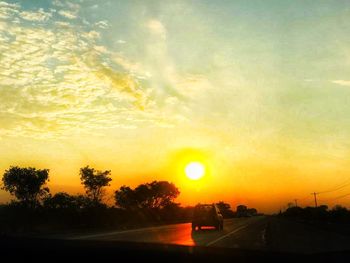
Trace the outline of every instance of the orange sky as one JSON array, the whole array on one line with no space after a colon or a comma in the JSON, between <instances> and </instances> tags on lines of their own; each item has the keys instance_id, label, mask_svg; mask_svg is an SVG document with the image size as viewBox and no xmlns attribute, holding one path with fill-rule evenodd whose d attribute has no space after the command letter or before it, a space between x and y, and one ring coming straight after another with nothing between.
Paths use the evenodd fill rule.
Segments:
<instances>
[{"instance_id":1,"label":"orange sky","mask_svg":"<svg viewBox=\"0 0 350 263\"><path fill-rule=\"evenodd\" d=\"M275 157L267 151L263 153L264 148L257 148L254 154L251 150L253 146L236 144L235 147L241 155L226 149L223 144L218 146L218 141L205 140L205 137L197 137L205 143L189 142L186 135L180 148L180 138L170 140L172 133L162 134L150 133L144 136L134 137L134 133L139 132L135 130L126 135L124 143L114 143L103 137L97 138L77 138L63 139L58 142L54 140L26 140L12 139L3 144L1 155L1 172L11 165L30 166L50 169L50 187L52 192L63 191L74 193L83 191L79 181L79 168L88 165L92 166L98 169L112 169L112 184L108 190L107 201L111 203L112 193L122 185L128 185L134 187L141 183L157 180L167 180L173 182L182 192L176 201L184 205L193 205L199 202L212 202L223 200L230 203L233 207L242 203L251 207L255 207L264 212L275 212L296 198L300 199L300 205L313 205L311 192L327 190L344 182L348 173L347 162L331 156L328 161L317 160L320 153L316 153L308 160L291 153L283 159ZM203 178L196 181L191 180L184 174L184 165L192 161L198 161L204 164L206 173ZM335 197L346 192L346 187L340 191L322 196L323 200ZM0 197L3 201L7 200L8 196L1 191ZM340 201L330 202L326 204L333 205ZM347 202L347 198L343 198L342 203ZM201 149L199 145L207 145ZM193 147L184 147L191 144ZM330 185L330 178L333 178Z\"/></svg>"},{"instance_id":2,"label":"orange sky","mask_svg":"<svg viewBox=\"0 0 350 263\"><path fill-rule=\"evenodd\" d=\"M332 190L350 180L350 92L349 3L345 1L330 2L326 1L248 1L101 1L97 4L90 1L0 1L0 174L12 165L31 166L50 169L50 186L53 192L65 190L72 193L82 190L79 180L79 168L88 165L101 170L112 170L113 181L110 192L123 185L133 186L154 180L167 180L175 183L181 192L177 201L185 205L223 200L235 206L242 203L265 212L275 212L297 198L301 206L313 204L311 193ZM183 175L183 162L197 161L198 157L207 168L205 177L192 183ZM320 203L350 205L350 196L337 198L350 192L350 185L340 189L319 195ZM7 201L9 197L0 190L0 200Z\"/></svg>"}]
</instances>

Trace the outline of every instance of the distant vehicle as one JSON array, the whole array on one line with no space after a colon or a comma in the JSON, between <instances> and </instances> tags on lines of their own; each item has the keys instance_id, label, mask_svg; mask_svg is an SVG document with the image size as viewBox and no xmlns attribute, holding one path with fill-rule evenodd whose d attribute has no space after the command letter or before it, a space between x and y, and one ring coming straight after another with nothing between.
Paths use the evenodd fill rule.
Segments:
<instances>
[{"instance_id":1,"label":"distant vehicle","mask_svg":"<svg viewBox=\"0 0 350 263\"><path fill-rule=\"evenodd\" d=\"M247 206L243 205L238 205L236 209L237 218L238 217L247 217L248 215L248 210Z\"/></svg>"},{"instance_id":2,"label":"distant vehicle","mask_svg":"<svg viewBox=\"0 0 350 263\"><path fill-rule=\"evenodd\" d=\"M200 230L202 226L212 226L216 228L216 230L223 230L223 217L219 209L216 204L198 204L194 209L194 213L192 223L192 229L194 232L198 226L199 231Z\"/></svg>"},{"instance_id":3,"label":"distant vehicle","mask_svg":"<svg viewBox=\"0 0 350 263\"><path fill-rule=\"evenodd\" d=\"M257 214L257 210L254 208L248 208L247 206L243 205L238 205L236 211L236 216L239 217L249 217L256 216Z\"/></svg>"},{"instance_id":4,"label":"distant vehicle","mask_svg":"<svg viewBox=\"0 0 350 263\"><path fill-rule=\"evenodd\" d=\"M258 214L256 209L254 208L249 208L247 211L248 215L251 216L257 216L257 214Z\"/></svg>"}]
</instances>

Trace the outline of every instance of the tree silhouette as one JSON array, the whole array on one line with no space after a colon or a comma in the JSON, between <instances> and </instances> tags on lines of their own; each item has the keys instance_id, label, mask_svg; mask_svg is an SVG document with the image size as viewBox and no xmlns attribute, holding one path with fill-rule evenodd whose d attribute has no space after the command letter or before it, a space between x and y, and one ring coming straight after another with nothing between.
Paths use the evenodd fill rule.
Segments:
<instances>
[{"instance_id":1,"label":"tree silhouette","mask_svg":"<svg viewBox=\"0 0 350 263\"><path fill-rule=\"evenodd\" d=\"M26 207L33 208L37 207L41 200L49 195L49 188L44 186L49 179L49 169L44 169L40 170L32 167L22 168L17 166L13 166L6 170L2 179L3 185L2 189L9 192L10 194L15 196L21 204L25 205Z\"/></svg>"},{"instance_id":2,"label":"tree silhouette","mask_svg":"<svg viewBox=\"0 0 350 263\"><path fill-rule=\"evenodd\" d=\"M123 186L115 192L115 197L116 205L123 208L128 209L143 208L156 209L160 209L165 207L173 203L173 201L180 193L177 187L172 183L165 181L154 181L150 183L141 184L133 190L129 187Z\"/></svg>"},{"instance_id":3,"label":"tree silhouette","mask_svg":"<svg viewBox=\"0 0 350 263\"><path fill-rule=\"evenodd\" d=\"M138 208L138 200L136 199L136 195L134 191L130 187L126 186L122 186L119 190L115 191L115 199L116 205L122 208L130 210L137 208Z\"/></svg>"},{"instance_id":4,"label":"tree silhouette","mask_svg":"<svg viewBox=\"0 0 350 263\"><path fill-rule=\"evenodd\" d=\"M88 166L85 167L80 169L80 179L82 183L84 186L87 195L92 202L93 206L101 203L104 192L103 191L103 187L110 186L109 182L112 181L111 175L111 171L110 170L102 171L96 170L93 168L91 168Z\"/></svg>"},{"instance_id":5,"label":"tree silhouette","mask_svg":"<svg viewBox=\"0 0 350 263\"><path fill-rule=\"evenodd\" d=\"M54 209L71 209L71 210L83 208L88 204L87 199L85 196L81 195L71 195L67 193L63 192L59 192L54 195L49 197L44 200L44 206L45 208Z\"/></svg>"},{"instance_id":6,"label":"tree silhouette","mask_svg":"<svg viewBox=\"0 0 350 263\"><path fill-rule=\"evenodd\" d=\"M223 217L226 218L232 217L234 216L234 212L231 209L231 208L230 204L224 202L224 201L220 201L216 204L220 211Z\"/></svg>"},{"instance_id":7,"label":"tree silhouette","mask_svg":"<svg viewBox=\"0 0 350 263\"><path fill-rule=\"evenodd\" d=\"M180 193L177 187L172 183L170 183L166 181L153 181L150 185L152 199L151 197L151 207L154 208L163 208L166 206L170 205L173 201Z\"/></svg>"}]
</instances>

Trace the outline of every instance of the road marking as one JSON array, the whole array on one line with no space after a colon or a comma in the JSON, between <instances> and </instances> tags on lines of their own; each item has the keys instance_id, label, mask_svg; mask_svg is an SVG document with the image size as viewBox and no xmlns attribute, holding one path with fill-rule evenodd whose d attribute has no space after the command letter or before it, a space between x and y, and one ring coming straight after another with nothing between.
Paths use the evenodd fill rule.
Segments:
<instances>
[{"instance_id":1,"label":"road marking","mask_svg":"<svg viewBox=\"0 0 350 263\"><path fill-rule=\"evenodd\" d=\"M85 235L70 237L67 239L75 239L73 240L80 239L85 239L94 238L111 236L119 234L123 234L130 233L146 231L152 231L164 229L171 227L188 224L190 223L182 223L180 224L169 225L150 227L142 228L118 231L109 232L105 233L101 233L88 235Z\"/></svg>"},{"instance_id":2,"label":"road marking","mask_svg":"<svg viewBox=\"0 0 350 263\"><path fill-rule=\"evenodd\" d=\"M223 236L221 236L221 237L214 240L206 244L206 246L210 246L216 243L229 236L247 227L250 224L246 224L246 225L240 227L236 229L235 229L232 231Z\"/></svg>"},{"instance_id":3,"label":"road marking","mask_svg":"<svg viewBox=\"0 0 350 263\"><path fill-rule=\"evenodd\" d=\"M65 239L71 239L75 240L79 239L89 239L93 238L106 237L121 234L133 233L137 232L148 231L155 231L169 228L174 228L184 225L191 224L189 223L181 223L179 224L173 224L169 225L157 226L141 228L125 230L119 230L111 232L100 233L85 235L83 235L68 237ZM224 221L227 222L225 221L229 222L233 220L229 219L228 219Z\"/></svg>"},{"instance_id":4,"label":"road marking","mask_svg":"<svg viewBox=\"0 0 350 263\"><path fill-rule=\"evenodd\" d=\"M266 227L265 227L262 232L262 237L261 237L263 245L265 246L266 244Z\"/></svg>"},{"instance_id":5,"label":"road marking","mask_svg":"<svg viewBox=\"0 0 350 263\"><path fill-rule=\"evenodd\" d=\"M262 238L263 246L267 246L267 235L268 229L270 225L270 222L267 222L265 225L265 226L262 232Z\"/></svg>"}]
</instances>

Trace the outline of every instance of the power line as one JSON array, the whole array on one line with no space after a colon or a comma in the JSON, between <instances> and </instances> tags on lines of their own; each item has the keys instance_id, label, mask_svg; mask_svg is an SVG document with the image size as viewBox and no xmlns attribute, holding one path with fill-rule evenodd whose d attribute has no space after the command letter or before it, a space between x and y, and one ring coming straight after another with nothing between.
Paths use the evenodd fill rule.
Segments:
<instances>
[{"instance_id":1,"label":"power line","mask_svg":"<svg viewBox=\"0 0 350 263\"><path fill-rule=\"evenodd\" d=\"M309 199L310 196L308 195L306 196L305 196L302 198L298 198L299 201L302 201L306 199Z\"/></svg>"},{"instance_id":2,"label":"power line","mask_svg":"<svg viewBox=\"0 0 350 263\"><path fill-rule=\"evenodd\" d=\"M332 192L337 191L341 189L345 188L345 187L350 185L350 183L346 183L348 184L343 185L331 190L319 192L319 194L329 193Z\"/></svg>"},{"instance_id":3,"label":"power line","mask_svg":"<svg viewBox=\"0 0 350 263\"><path fill-rule=\"evenodd\" d=\"M321 199L316 199L319 201L323 202L327 202L337 200L345 197L350 196L350 193L346 193L348 194L341 195L333 198L323 199L319 200Z\"/></svg>"},{"instance_id":4,"label":"power line","mask_svg":"<svg viewBox=\"0 0 350 263\"><path fill-rule=\"evenodd\" d=\"M346 194L336 197L330 200L337 200L343 198L347 196L350 196L350 193Z\"/></svg>"},{"instance_id":5,"label":"power line","mask_svg":"<svg viewBox=\"0 0 350 263\"><path fill-rule=\"evenodd\" d=\"M294 203L296 199L297 201L298 202L300 203L301 201L303 204L302 200L303 201L310 198L310 195L306 195L308 196L304 196L301 198L295 198L294 201Z\"/></svg>"},{"instance_id":6,"label":"power line","mask_svg":"<svg viewBox=\"0 0 350 263\"><path fill-rule=\"evenodd\" d=\"M316 208L318 205L318 200L317 195L322 194L324 194L334 192L342 189L350 185L350 178L344 181L344 182L333 188L332 188L329 190L318 192L314 192L310 194L314 196L314 204ZM349 194L342 195L332 199L320 200L323 202L330 200L335 200L348 196L350 196L350 192ZM309 198L309 195L302 198L294 199L295 206L297 206L299 200L299 202ZM307 202L306 205L307 206L311 204L313 202Z\"/></svg>"},{"instance_id":7,"label":"power line","mask_svg":"<svg viewBox=\"0 0 350 263\"><path fill-rule=\"evenodd\" d=\"M341 189L345 187L350 185L350 179L345 180L344 182L333 189L325 191L318 192L318 194L322 194L336 191Z\"/></svg>"},{"instance_id":8,"label":"power line","mask_svg":"<svg viewBox=\"0 0 350 263\"><path fill-rule=\"evenodd\" d=\"M321 199L317 198L318 203L325 203L329 201L330 200L332 199L327 198L329 199Z\"/></svg>"},{"instance_id":9,"label":"power line","mask_svg":"<svg viewBox=\"0 0 350 263\"><path fill-rule=\"evenodd\" d=\"M318 206L317 197L318 194L323 194L337 191L349 185L350 185L350 179L347 179L346 181L334 188L330 190L319 192L314 192L310 194L314 196L314 200L315 206L316 207ZM350 192L349 194L343 195L338 197L334 199L331 200L334 200L339 199L347 196L350 195Z\"/></svg>"}]
</instances>

